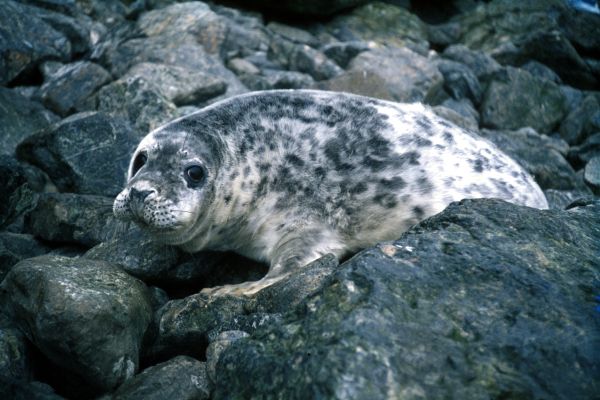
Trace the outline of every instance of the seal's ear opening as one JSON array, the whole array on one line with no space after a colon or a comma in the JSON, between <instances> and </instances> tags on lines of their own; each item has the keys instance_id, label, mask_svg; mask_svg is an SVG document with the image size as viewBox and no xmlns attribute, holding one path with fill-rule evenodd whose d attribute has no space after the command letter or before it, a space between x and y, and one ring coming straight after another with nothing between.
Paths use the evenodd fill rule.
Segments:
<instances>
[{"instance_id":1,"label":"seal's ear opening","mask_svg":"<svg viewBox=\"0 0 600 400\"><path fill-rule=\"evenodd\" d=\"M133 162L130 175L130 178L134 177L141 168L146 164L147 160L147 156L145 152L141 152L136 155L136 156Z\"/></svg>"}]
</instances>

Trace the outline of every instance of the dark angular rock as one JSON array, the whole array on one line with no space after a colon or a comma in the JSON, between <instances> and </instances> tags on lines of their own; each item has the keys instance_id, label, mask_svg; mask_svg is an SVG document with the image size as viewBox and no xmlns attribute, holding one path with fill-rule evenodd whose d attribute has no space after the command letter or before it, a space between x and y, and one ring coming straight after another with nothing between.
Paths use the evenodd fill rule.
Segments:
<instances>
[{"instance_id":1,"label":"dark angular rock","mask_svg":"<svg viewBox=\"0 0 600 400\"><path fill-rule=\"evenodd\" d=\"M88 251L84 256L86 258L106 261L112 264L121 266L126 272L148 283L160 283L167 275L169 270L177 264L179 253L174 247L165 245L158 244L145 235L121 235L109 241L101 243Z\"/></svg>"},{"instance_id":2,"label":"dark angular rock","mask_svg":"<svg viewBox=\"0 0 600 400\"><path fill-rule=\"evenodd\" d=\"M49 59L67 60L71 54L71 46L67 37L53 29L50 25L38 18L34 14L44 11L10 0L5 0L0 10L0 84L5 84L12 81L21 74L32 71L40 62Z\"/></svg>"},{"instance_id":3,"label":"dark angular rock","mask_svg":"<svg viewBox=\"0 0 600 400\"><path fill-rule=\"evenodd\" d=\"M29 400L33 399L38 400L65 400L64 397L57 395L50 386L42 382L28 382L20 379L16 380L6 380L0 377L0 396L5 399L18 400Z\"/></svg>"},{"instance_id":4,"label":"dark angular rock","mask_svg":"<svg viewBox=\"0 0 600 400\"><path fill-rule=\"evenodd\" d=\"M161 400L165 399L198 400L209 399L210 387L206 371L206 364L187 356L178 356L166 362L147 368L139 374L119 387L116 391L103 399L137 400Z\"/></svg>"},{"instance_id":5,"label":"dark angular rock","mask_svg":"<svg viewBox=\"0 0 600 400\"><path fill-rule=\"evenodd\" d=\"M594 132L600 131L600 103L594 96L588 95L581 104L568 114L561 124L559 130L561 137L571 145L581 144L586 138Z\"/></svg>"},{"instance_id":6,"label":"dark angular rock","mask_svg":"<svg viewBox=\"0 0 600 400\"><path fill-rule=\"evenodd\" d=\"M108 263L92 260L67 258L56 256L42 256L23 261L13 268L0 286L0 296L11 318L36 346L53 362L84 379L92 387L105 390L114 388L136 373L138 366L138 356L143 336L151 318L151 308L147 288L140 282Z\"/></svg>"},{"instance_id":7,"label":"dark angular rock","mask_svg":"<svg viewBox=\"0 0 600 400\"><path fill-rule=\"evenodd\" d=\"M568 157L569 161L573 164L576 169L580 169L581 168L594 157L600 156L600 132L599 132L592 135L585 140L582 144L578 146L574 146L569 149Z\"/></svg>"},{"instance_id":8,"label":"dark angular rock","mask_svg":"<svg viewBox=\"0 0 600 400\"><path fill-rule=\"evenodd\" d=\"M49 252L50 248L36 240L33 236L25 234L19 234L7 232L0 232L0 283L13 266L24 259L41 255Z\"/></svg>"},{"instance_id":9,"label":"dark angular rock","mask_svg":"<svg viewBox=\"0 0 600 400\"><path fill-rule=\"evenodd\" d=\"M120 233L128 232L128 228L123 222L116 220L112 212L113 198L90 195L81 195L66 193L44 193L40 195L35 209L26 215L25 222L28 232L47 241L66 244L73 244L90 247L112 239ZM139 231L134 231L127 234L139 235Z\"/></svg>"},{"instance_id":10,"label":"dark angular rock","mask_svg":"<svg viewBox=\"0 0 600 400\"><path fill-rule=\"evenodd\" d=\"M41 88L41 96L45 105L52 110L60 115L65 116L69 115L77 109L81 110L83 101L92 94L99 88L111 80L110 74L103 68L97 64L85 61L82 61L65 65L59 68Z\"/></svg>"},{"instance_id":11,"label":"dark angular rock","mask_svg":"<svg viewBox=\"0 0 600 400\"><path fill-rule=\"evenodd\" d=\"M311 397L367 399L382 398L486 398L504 396L511 398L593 398L599 390L600 357L598 343L600 331L594 295L599 292L600 203L564 211L542 211L493 200L466 200L451 204L444 212L419 224L397 241L362 252L341 266L330 285L280 322L259 328L248 338L235 341L223 351L216 367L215 399L277 396L290 399Z\"/></svg>"},{"instance_id":12,"label":"dark angular rock","mask_svg":"<svg viewBox=\"0 0 600 400\"><path fill-rule=\"evenodd\" d=\"M207 363L206 361L207 375L214 384L217 381L216 374L216 366L220 356L224 350L237 340L249 337L249 333L242 331L225 331L218 334L210 343L206 352Z\"/></svg>"},{"instance_id":13,"label":"dark angular rock","mask_svg":"<svg viewBox=\"0 0 600 400\"><path fill-rule=\"evenodd\" d=\"M580 184L575 172L561 153L564 143L557 143L549 137L541 135L529 128L524 128L516 131L500 131L482 130L481 135L487 138L512 157L531 174L542 189L573 190L586 190L585 186Z\"/></svg>"},{"instance_id":14,"label":"dark angular rock","mask_svg":"<svg viewBox=\"0 0 600 400\"><path fill-rule=\"evenodd\" d=\"M543 191L549 204L549 208L563 210L576 201L582 199L588 199L592 196L589 191L569 190L563 190L550 189Z\"/></svg>"},{"instance_id":15,"label":"dark angular rock","mask_svg":"<svg viewBox=\"0 0 600 400\"><path fill-rule=\"evenodd\" d=\"M456 100L450 98L445 100L441 105L447 108L451 109L472 122L474 125L478 126L479 121L480 117L479 114L473 105L470 100L466 99Z\"/></svg>"},{"instance_id":16,"label":"dark angular rock","mask_svg":"<svg viewBox=\"0 0 600 400\"><path fill-rule=\"evenodd\" d=\"M600 156L594 156L586 165L584 171L584 179L585 181L595 194L600 196Z\"/></svg>"},{"instance_id":17,"label":"dark angular rock","mask_svg":"<svg viewBox=\"0 0 600 400\"><path fill-rule=\"evenodd\" d=\"M0 154L8 154L13 155L18 143L37 131L47 127L52 123L58 121L59 118L51 112L47 110L39 103L31 100L20 94L15 90L0 87L0 126L2 126L2 135L0 135Z\"/></svg>"},{"instance_id":18,"label":"dark angular rock","mask_svg":"<svg viewBox=\"0 0 600 400\"><path fill-rule=\"evenodd\" d=\"M318 88L337 91L343 91L395 101L404 102L426 101L437 96L442 87L443 77L439 71L428 58L422 56L406 48L390 48L388 49L380 49L364 52L360 54L350 62L347 72L336 78L319 84Z\"/></svg>"},{"instance_id":19,"label":"dark angular rock","mask_svg":"<svg viewBox=\"0 0 600 400\"><path fill-rule=\"evenodd\" d=\"M0 387L2 387L2 382L15 380L30 381L33 376L33 364L31 358L31 349L24 334L19 331L16 326L2 315L0 315Z\"/></svg>"},{"instance_id":20,"label":"dark angular rock","mask_svg":"<svg viewBox=\"0 0 600 400\"><path fill-rule=\"evenodd\" d=\"M552 70L552 69L541 63L536 61L529 61L520 67L532 75L541 79L551 81L560 85L561 81L560 77Z\"/></svg>"},{"instance_id":21,"label":"dark angular rock","mask_svg":"<svg viewBox=\"0 0 600 400\"><path fill-rule=\"evenodd\" d=\"M458 112L451 108L441 105L432 107L432 111L443 118L447 120L452 122L458 126L468 131L477 132L479 128L476 120L470 116L466 116Z\"/></svg>"},{"instance_id":22,"label":"dark angular rock","mask_svg":"<svg viewBox=\"0 0 600 400\"><path fill-rule=\"evenodd\" d=\"M74 192L85 194L115 195L121 191L131 154L137 145L140 137L126 121L98 112L87 112L73 115L52 126L46 130L29 137L17 147L17 156L21 159L37 166L45 172L61 191Z\"/></svg>"},{"instance_id":23,"label":"dark angular rock","mask_svg":"<svg viewBox=\"0 0 600 400\"><path fill-rule=\"evenodd\" d=\"M574 46L582 51L591 53L596 52L600 47L600 16L589 13L579 11L572 8L564 8L560 14L557 23L561 31Z\"/></svg>"},{"instance_id":24,"label":"dark angular rock","mask_svg":"<svg viewBox=\"0 0 600 400\"><path fill-rule=\"evenodd\" d=\"M360 41L351 41L349 42L336 42L324 46L322 50L325 55L337 63L341 68L346 68L348 64L354 57L370 48L368 43Z\"/></svg>"},{"instance_id":25,"label":"dark angular rock","mask_svg":"<svg viewBox=\"0 0 600 400\"><path fill-rule=\"evenodd\" d=\"M343 70L339 66L329 59L321 52L306 45L295 45L292 50L289 56L289 68L293 70L306 73L310 75L316 80L324 80L333 78L342 74Z\"/></svg>"},{"instance_id":26,"label":"dark angular rock","mask_svg":"<svg viewBox=\"0 0 600 400\"><path fill-rule=\"evenodd\" d=\"M134 66L126 73L123 79L133 79L140 77L149 82L156 88L161 95L178 106L199 103L222 94L226 91L227 85L225 81L218 76L195 71L184 68L171 65L152 63L142 63Z\"/></svg>"},{"instance_id":27,"label":"dark angular rock","mask_svg":"<svg viewBox=\"0 0 600 400\"><path fill-rule=\"evenodd\" d=\"M480 108L482 125L494 129L518 129L524 127L531 127L541 133L549 133L556 127L566 114L567 110L564 96L557 85L553 82L537 78L525 71L509 67L502 70L494 75L486 91Z\"/></svg>"},{"instance_id":28,"label":"dark angular rock","mask_svg":"<svg viewBox=\"0 0 600 400\"><path fill-rule=\"evenodd\" d=\"M451 21L445 23L427 26L428 40L432 47L436 48L441 48L443 49L458 42L460 38L462 31L459 23Z\"/></svg>"},{"instance_id":29,"label":"dark angular rock","mask_svg":"<svg viewBox=\"0 0 600 400\"><path fill-rule=\"evenodd\" d=\"M303 44L307 45L311 47L316 47L320 44L318 39L309 32L305 30L295 27L277 22L270 22L266 27L271 33L298 44Z\"/></svg>"},{"instance_id":30,"label":"dark angular rock","mask_svg":"<svg viewBox=\"0 0 600 400\"><path fill-rule=\"evenodd\" d=\"M27 179L27 175L23 167L12 157L0 155L0 186L2 189L0 196L0 228L4 228L12 223L21 215L29 211L35 207L37 200L37 195L31 189Z\"/></svg>"},{"instance_id":31,"label":"dark angular rock","mask_svg":"<svg viewBox=\"0 0 600 400\"><path fill-rule=\"evenodd\" d=\"M144 78L136 76L131 78L122 78L103 87L93 96L88 101L89 108L108 114L118 120L123 119L136 128L136 135L142 137L150 131L174 118L176 113L176 106L160 93L160 89Z\"/></svg>"},{"instance_id":32,"label":"dark angular rock","mask_svg":"<svg viewBox=\"0 0 600 400\"><path fill-rule=\"evenodd\" d=\"M443 57L463 64L469 67L469 68L482 83L488 81L490 77L501 69L500 64L487 54L480 51L474 51L463 45L457 44L459 45L453 45L445 49L443 53Z\"/></svg>"},{"instance_id":33,"label":"dark angular rock","mask_svg":"<svg viewBox=\"0 0 600 400\"><path fill-rule=\"evenodd\" d=\"M416 45L424 48L428 48L427 40L428 36L426 24L421 21L416 15L412 14L404 8L378 1L374 1L357 8L347 15L340 15L325 26L327 30L340 41L345 42L353 41L374 42L380 45L400 48L409 45Z\"/></svg>"},{"instance_id":34,"label":"dark angular rock","mask_svg":"<svg viewBox=\"0 0 600 400\"><path fill-rule=\"evenodd\" d=\"M290 89L310 88L315 82L311 76L300 72L291 71L264 70L264 76L258 75L244 75L239 77L245 85L252 90Z\"/></svg>"},{"instance_id":35,"label":"dark angular rock","mask_svg":"<svg viewBox=\"0 0 600 400\"><path fill-rule=\"evenodd\" d=\"M462 64L457 62L442 60L437 65L444 78L444 88L451 97L457 100L465 98L469 99L473 104L477 105L481 102L483 91L477 78L469 68Z\"/></svg>"}]
</instances>

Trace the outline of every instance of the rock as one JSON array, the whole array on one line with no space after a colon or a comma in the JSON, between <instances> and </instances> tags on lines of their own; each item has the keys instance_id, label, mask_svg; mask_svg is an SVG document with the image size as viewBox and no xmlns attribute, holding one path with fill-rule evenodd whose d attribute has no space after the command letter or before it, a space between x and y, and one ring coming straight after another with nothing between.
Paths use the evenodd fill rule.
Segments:
<instances>
[{"instance_id":1,"label":"rock","mask_svg":"<svg viewBox=\"0 0 600 400\"><path fill-rule=\"evenodd\" d=\"M86 112L73 115L43 131L29 137L17 147L17 156L21 159L37 166L45 172L61 191L74 192L84 194L115 195L121 190L131 154L141 138L127 122L100 112Z\"/></svg>"},{"instance_id":2,"label":"rock","mask_svg":"<svg viewBox=\"0 0 600 400\"><path fill-rule=\"evenodd\" d=\"M347 72L337 78L321 83L316 87L328 90L343 91L400 102L408 102L425 101L436 96L443 84L443 76L430 60L406 48L399 49L391 48L373 50L361 53L350 62Z\"/></svg>"},{"instance_id":3,"label":"rock","mask_svg":"<svg viewBox=\"0 0 600 400\"><path fill-rule=\"evenodd\" d=\"M302 72L290 71L264 70L264 76L254 75L249 75L241 76L240 78L247 87L253 90L289 89L298 89L310 87L316 83L311 76Z\"/></svg>"},{"instance_id":4,"label":"rock","mask_svg":"<svg viewBox=\"0 0 600 400\"><path fill-rule=\"evenodd\" d=\"M600 388L596 378L600 369L597 355L598 323L592 294L600 290L596 277L600 266L597 255L600 251L600 204L563 211L542 211L493 200L467 200L451 204L444 212L419 224L399 240L362 252L341 266L332 283L286 318L258 329L248 338L236 341L223 351L216 367L215 399L278 396L282 398L322 397L363 399L386 398L445 398L529 397L570 398L595 396Z\"/></svg>"},{"instance_id":5,"label":"rock","mask_svg":"<svg viewBox=\"0 0 600 400\"><path fill-rule=\"evenodd\" d=\"M443 23L427 26L428 41L433 48L438 49L443 49L455 44L460 40L461 32L461 27L459 23L451 21Z\"/></svg>"},{"instance_id":6,"label":"rock","mask_svg":"<svg viewBox=\"0 0 600 400\"><path fill-rule=\"evenodd\" d=\"M594 157L600 156L600 132L594 134L587 138L585 142L578 146L574 146L569 149L568 158L575 168L577 169L581 168Z\"/></svg>"},{"instance_id":7,"label":"rock","mask_svg":"<svg viewBox=\"0 0 600 400\"><path fill-rule=\"evenodd\" d=\"M64 400L64 397L57 395L50 386L42 382L29 382L22 380L5 380L0 377L0 395L2 398L14 400L28 400L32 399L39 400Z\"/></svg>"},{"instance_id":8,"label":"rock","mask_svg":"<svg viewBox=\"0 0 600 400\"><path fill-rule=\"evenodd\" d=\"M3 28L0 33L0 84L6 84L23 74L33 71L40 62L50 59L54 59L66 61L71 56L71 46L67 37L53 29L50 25L38 18L35 14L43 11L11 0L6 0L0 8L0 24Z\"/></svg>"},{"instance_id":9,"label":"rock","mask_svg":"<svg viewBox=\"0 0 600 400\"><path fill-rule=\"evenodd\" d=\"M147 36L153 36L166 35L173 36L189 34L208 52L212 54L219 54L223 43L227 35L227 25L220 16L213 12L206 3L198 1L190 1L188 2L178 3L166 6L166 7L146 12L141 15L137 22L137 28Z\"/></svg>"},{"instance_id":10,"label":"rock","mask_svg":"<svg viewBox=\"0 0 600 400\"><path fill-rule=\"evenodd\" d=\"M543 80L547 80L559 84L561 83L561 79L552 69L541 63L536 61L530 61L525 63L521 68L527 71L533 76L537 77Z\"/></svg>"},{"instance_id":11,"label":"rock","mask_svg":"<svg viewBox=\"0 0 600 400\"><path fill-rule=\"evenodd\" d=\"M595 194L600 196L600 156L596 156L590 160L586 165L584 171L584 179L585 181Z\"/></svg>"},{"instance_id":12,"label":"rock","mask_svg":"<svg viewBox=\"0 0 600 400\"><path fill-rule=\"evenodd\" d=\"M148 283L155 283L159 284L167 275L169 270L177 264L178 258L178 252L174 247L170 246L157 244L148 237L143 235L129 236L124 235L99 244L88 251L84 256L86 258L99 260L103 260L112 264L121 266L126 272Z\"/></svg>"},{"instance_id":13,"label":"rock","mask_svg":"<svg viewBox=\"0 0 600 400\"><path fill-rule=\"evenodd\" d=\"M600 16L578 11L571 8L566 8L561 10L557 23L561 31L575 47L587 53L592 53L600 47Z\"/></svg>"},{"instance_id":14,"label":"rock","mask_svg":"<svg viewBox=\"0 0 600 400\"><path fill-rule=\"evenodd\" d=\"M138 356L143 336L151 318L151 310L147 288L140 282L108 263L99 261L52 256L43 256L22 261L14 267L0 286L0 297L11 317L28 337L51 361L84 379L91 387L103 390L114 388L134 375L138 367Z\"/></svg>"},{"instance_id":15,"label":"rock","mask_svg":"<svg viewBox=\"0 0 600 400\"><path fill-rule=\"evenodd\" d=\"M443 53L443 57L466 65L476 76L482 83L487 83L490 77L497 73L501 68L500 64L487 54L480 51L474 51L463 45L457 44L459 45L453 45L445 49Z\"/></svg>"},{"instance_id":16,"label":"rock","mask_svg":"<svg viewBox=\"0 0 600 400\"><path fill-rule=\"evenodd\" d=\"M385 46L402 48L408 45L415 45L428 49L427 43L428 35L426 25L415 15L403 8L390 4L374 1L357 8L347 15L340 15L326 25L327 30L340 41L345 42L353 41L374 42L381 46Z\"/></svg>"},{"instance_id":17,"label":"rock","mask_svg":"<svg viewBox=\"0 0 600 400\"><path fill-rule=\"evenodd\" d=\"M581 199L586 199L591 197L590 191L568 190L567 191L563 190L549 189L544 191L544 193L549 204L549 208L562 210L565 209L574 202Z\"/></svg>"},{"instance_id":18,"label":"rock","mask_svg":"<svg viewBox=\"0 0 600 400\"><path fill-rule=\"evenodd\" d=\"M33 365L31 361L31 349L26 337L19 330L3 317L0 315L0 388L4 382L17 380L30 381L33 375ZM0 395L2 390L0 389Z\"/></svg>"},{"instance_id":19,"label":"rock","mask_svg":"<svg viewBox=\"0 0 600 400\"><path fill-rule=\"evenodd\" d=\"M13 266L24 259L41 255L49 252L50 248L34 238L32 235L7 232L0 232L0 283Z\"/></svg>"},{"instance_id":20,"label":"rock","mask_svg":"<svg viewBox=\"0 0 600 400\"><path fill-rule=\"evenodd\" d=\"M246 6L250 5L254 8L268 12L277 12L301 16L329 16L336 13L356 6L365 3L367 0L331 0L327 1L313 0L304 1L292 0L253 0L250 4L243 2Z\"/></svg>"},{"instance_id":21,"label":"rock","mask_svg":"<svg viewBox=\"0 0 600 400\"><path fill-rule=\"evenodd\" d=\"M478 105L481 101L483 93L482 89L477 78L471 70L463 64L452 61L442 60L436 64L444 79L444 88L451 97L457 100L465 98L469 99L473 104Z\"/></svg>"},{"instance_id":22,"label":"rock","mask_svg":"<svg viewBox=\"0 0 600 400\"><path fill-rule=\"evenodd\" d=\"M208 376L213 383L217 383L216 372L216 366L220 356L224 350L237 340L249 337L249 334L243 331L226 331L219 333L215 339L211 341L206 352L207 363L206 364Z\"/></svg>"},{"instance_id":23,"label":"rock","mask_svg":"<svg viewBox=\"0 0 600 400\"><path fill-rule=\"evenodd\" d=\"M66 193L44 193L40 195L35 209L26 215L25 222L27 231L44 240L57 243L68 244L75 244L90 247L117 237L121 233L139 236L139 230L128 232L128 227L114 217L112 213L113 198L91 195L81 195Z\"/></svg>"},{"instance_id":24,"label":"rock","mask_svg":"<svg viewBox=\"0 0 600 400\"><path fill-rule=\"evenodd\" d=\"M370 49L370 47L368 43L360 41L351 41L349 42L337 42L326 45L323 48L323 53L332 60L336 62L340 67L345 68L351 60L359 54Z\"/></svg>"},{"instance_id":25,"label":"rock","mask_svg":"<svg viewBox=\"0 0 600 400\"><path fill-rule=\"evenodd\" d=\"M160 89L144 78L137 76L131 78L123 78L101 88L96 95L91 97L88 103L89 108L108 114L118 120L125 120L135 127L136 135L141 138L150 131L174 118L176 114L176 106L160 93Z\"/></svg>"},{"instance_id":26,"label":"rock","mask_svg":"<svg viewBox=\"0 0 600 400\"><path fill-rule=\"evenodd\" d=\"M531 127L541 133L547 133L556 128L567 112L565 98L559 88L555 83L537 78L525 71L509 67L500 71L494 75L486 91L480 109L482 126L494 129L518 129L524 127Z\"/></svg>"},{"instance_id":27,"label":"rock","mask_svg":"<svg viewBox=\"0 0 600 400\"><path fill-rule=\"evenodd\" d=\"M21 215L29 211L35 207L37 200L37 195L31 190L25 169L12 157L4 155L0 155L0 186L2 189L0 193L0 229L5 228L13 222Z\"/></svg>"},{"instance_id":28,"label":"rock","mask_svg":"<svg viewBox=\"0 0 600 400\"><path fill-rule=\"evenodd\" d=\"M459 114L463 117L470 121L469 124L474 126L478 126L480 117L479 118L479 114L473 105L470 100L466 99L456 100L449 98L444 101L441 105L454 111Z\"/></svg>"},{"instance_id":29,"label":"rock","mask_svg":"<svg viewBox=\"0 0 600 400\"><path fill-rule=\"evenodd\" d=\"M18 143L39 130L46 128L52 123L57 121L58 117L46 109L36 101L32 101L13 90L2 87L0 87L0 126L2 126L2 135L0 135L0 154L6 154L13 155Z\"/></svg>"},{"instance_id":30,"label":"rock","mask_svg":"<svg viewBox=\"0 0 600 400\"><path fill-rule=\"evenodd\" d=\"M465 116L450 108L440 105L442 106L436 106L431 109L435 112L434 113L464 129L470 131L477 132L479 127L476 120L469 116Z\"/></svg>"},{"instance_id":31,"label":"rock","mask_svg":"<svg viewBox=\"0 0 600 400\"><path fill-rule=\"evenodd\" d=\"M253 63L245 59L239 58L233 58L227 62L227 67L239 76L240 75L257 75L261 73L260 69L256 67Z\"/></svg>"},{"instance_id":32,"label":"rock","mask_svg":"<svg viewBox=\"0 0 600 400\"><path fill-rule=\"evenodd\" d=\"M64 65L52 74L52 79L44 83L41 89L41 96L44 103L48 108L62 116L66 116L70 114L80 107L81 103L103 85L111 80L110 74L103 68L97 64L85 61L82 61Z\"/></svg>"},{"instance_id":33,"label":"rock","mask_svg":"<svg viewBox=\"0 0 600 400\"><path fill-rule=\"evenodd\" d=\"M220 77L226 81L227 85L226 96L244 93L246 89L232 72L227 69L216 57L207 53L201 45L197 43L193 36L188 34L170 35L166 34L147 38L139 38L127 40L114 49L107 52L107 61L111 67L111 72L117 76L122 76L131 66L144 62L151 62L177 66L198 72L203 72L207 74Z\"/></svg>"},{"instance_id":34,"label":"rock","mask_svg":"<svg viewBox=\"0 0 600 400\"><path fill-rule=\"evenodd\" d=\"M271 34L275 34L288 40L298 44L304 44L315 48L319 46L319 40L309 32L305 30L295 27L277 22L269 22L266 27L270 32Z\"/></svg>"},{"instance_id":35,"label":"rock","mask_svg":"<svg viewBox=\"0 0 600 400\"><path fill-rule=\"evenodd\" d=\"M306 45L296 45L290 57L289 64L290 69L309 74L316 80L324 80L333 78L342 74L343 70L332 61L327 58L323 53L312 48Z\"/></svg>"},{"instance_id":36,"label":"rock","mask_svg":"<svg viewBox=\"0 0 600 400\"><path fill-rule=\"evenodd\" d=\"M559 131L561 137L571 145L581 144L586 138L594 132L600 131L600 103L594 96L588 95L579 106L569 113L561 123Z\"/></svg>"},{"instance_id":37,"label":"rock","mask_svg":"<svg viewBox=\"0 0 600 400\"><path fill-rule=\"evenodd\" d=\"M560 151L550 138L539 134L530 128L525 128L515 131L500 131L482 130L480 134L493 142L506 153L512 157L531 174L542 189L573 190L586 190L585 186L578 184L576 173L560 152Z\"/></svg>"},{"instance_id":38,"label":"rock","mask_svg":"<svg viewBox=\"0 0 600 400\"><path fill-rule=\"evenodd\" d=\"M210 399L209 383L206 371L206 364L185 356L178 356L166 362L148 368L130 380L126 382L110 395L103 399L140 400L161 400L166 399L197 400Z\"/></svg>"},{"instance_id":39,"label":"rock","mask_svg":"<svg viewBox=\"0 0 600 400\"><path fill-rule=\"evenodd\" d=\"M170 65L151 63L142 63L134 66L126 73L123 79L134 79L139 76L157 88L159 93L177 106L199 103L222 94L226 91L227 86L226 82L217 76L195 71L180 67Z\"/></svg>"}]
</instances>

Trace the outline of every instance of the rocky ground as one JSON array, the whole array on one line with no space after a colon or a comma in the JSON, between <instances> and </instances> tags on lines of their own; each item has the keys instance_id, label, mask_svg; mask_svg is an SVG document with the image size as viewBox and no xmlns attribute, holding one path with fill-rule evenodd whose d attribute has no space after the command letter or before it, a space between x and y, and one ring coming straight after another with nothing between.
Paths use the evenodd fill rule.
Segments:
<instances>
[{"instance_id":1,"label":"rocky ground","mask_svg":"<svg viewBox=\"0 0 600 400\"><path fill-rule=\"evenodd\" d=\"M347 399L480 398L596 398L600 392L600 48L600 16L573 9L560 0L431 2L338 0L330 1L177 2L166 0L3 0L0 13L0 311L0 399L130 399L343 398ZM377 245L340 264L328 256L252 298L212 297L198 293L202 287L259 279L267 267L232 254L204 253L190 255L151 242L134 226L121 224L111 216L112 197L120 190L131 151L149 129L223 98L248 91L276 88L313 88L351 92L398 101L423 101L447 118L490 139L521 163L544 189L552 209L540 211L493 200L468 200L451 204L444 212L420 223L393 242Z\"/></svg>"}]
</instances>

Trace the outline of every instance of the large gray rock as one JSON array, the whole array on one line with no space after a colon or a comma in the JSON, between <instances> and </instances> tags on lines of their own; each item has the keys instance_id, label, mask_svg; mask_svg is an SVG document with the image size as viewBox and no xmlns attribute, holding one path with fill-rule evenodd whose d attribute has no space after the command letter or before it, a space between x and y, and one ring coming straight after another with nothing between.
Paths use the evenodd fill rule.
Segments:
<instances>
[{"instance_id":1,"label":"large gray rock","mask_svg":"<svg viewBox=\"0 0 600 400\"><path fill-rule=\"evenodd\" d=\"M121 191L130 157L141 137L124 119L114 118L101 112L86 112L73 115L43 131L29 137L17 147L18 158L37 166L44 171L61 191L112 196Z\"/></svg>"},{"instance_id":2,"label":"large gray rock","mask_svg":"<svg viewBox=\"0 0 600 400\"><path fill-rule=\"evenodd\" d=\"M513 131L496 131L483 129L480 134L487 138L512 157L532 175L541 188L546 189L569 190L579 190L586 191L585 185L580 183L575 171L565 158L565 152L560 151L567 148L563 141L550 138L539 134L529 127Z\"/></svg>"},{"instance_id":3,"label":"large gray rock","mask_svg":"<svg viewBox=\"0 0 600 400\"><path fill-rule=\"evenodd\" d=\"M210 389L205 363L196 360L190 357L178 356L168 361L148 368L122 385L113 393L103 399L136 400L162 400L167 399L188 400L200 400L209 399Z\"/></svg>"},{"instance_id":4,"label":"large gray rock","mask_svg":"<svg viewBox=\"0 0 600 400\"><path fill-rule=\"evenodd\" d=\"M479 82L479 81L473 72L465 65L457 62L445 60L442 60L436 64L444 79L444 88L451 97L457 100L465 98L470 100L473 104L477 105L481 102L483 91Z\"/></svg>"},{"instance_id":5,"label":"large gray rock","mask_svg":"<svg viewBox=\"0 0 600 400\"><path fill-rule=\"evenodd\" d=\"M4 228L12 223L21 215L32 209L35 205L37 200L37 194L32 191L27 178L27 174L24 168L12 157L4 155L0 155L0 187L3 189L0 193L0 229Z\"/></svg>"},{"instance_id":6,"label":"large gray rock","mask_svg":"<svg viewBox=\"0 0 600 400\"><path fill-rule=\"evenodd\" d=\"M148 290L142 283L111 264L99 261L52 256L43 256L23 261L13 268L0 286L0 298L11 318L43 354L53 362L85 380L92 387L105 390L114 388L134 375L138 368L139 352L144 334L151 319L151 309Z\"/></svg>"},{"instance_id":7,"label":"large gray rock","mask_svg":"<svg viewBox=\"0 0 600 400\"><path fill-rule=\"evenodd\" d=\"M118 220L113 216L112 209L113 198L91 195L80 195L68 193L44 193L40 195L36 208L26 215L25 222L27 231L44 240L61 244L73 244L90 247L115 238L122 234L139 235L139 231L135 227L131 227Z\"/></svg>"},{"instance_id":8,"label":"large gray rock","mask_svg":"<svg viewBox=\"0 0 600 400\"><path fill-rule=\"evenodd\" d=\"M593 398L600 389L597 377L600 372L600 324L593 298L600 290L600 204L563 211L541 211L493 200L466 200L451 205L444 212L421 223L398 240L363 252L341 266L327 287L282 320L260 328L248 338L235 341L223 351L216 367L216 386L212 398L276 398L297 399L312 397L366 399L383 398L491 398L502 396L509 398Z\"/></svg>"},{"instance_id":9,"label":"large gray rock","mask_svg":"<svg viewBox=\"0 0 600 400\"><path fill-rule=\"evenodd\" d=\"M60 115L65 116L72 113L77 109L81 109L83 101L91 95L99 88L111 80L110 74L103 68L99 65L91 62L84 61L80 61L75 63L65 65L59 68L41 88L41 96L45 105L52 110Z\"/></svg>"},{"instance_id":10,"label":"large gray rock","mask_svg":"<svg viewBox=\"0 0 600 400\"><path fill-rule=\"evenodd\" d=\"M337 91L342 91L401 102L427 101L437 96L442 87L443 77L431 60L414 52L407 48L382 48L361 53L351 61L346 72L340 76L331 80L319 83L318 88Z\"/></svg>"},{"instance_id":11,"label":"large gray rock","mask_svg":"<svg viewBox=\"0 0 600 400\"><path fill-rule=\"evenodd\" d=\"M2 281L11 268L21 260L41 255L49 252L50 248L36 239L32 235L24 234L20 234L8 232L0 232L0 282Z\"/></svg>"},{"instance_id":12,"label":"large gray rock","mask_svg":"<svg viewBox=\"0 0 600 400\"><path fill-rule=\"evenodd\" d=\"M10 82L22 73L32 71L40 62L49 59L67 60L71 54L71 46L67 37L53 29L50 25L38 18L35 14L43 11L11 0L5 0L0 8L0 84L5 84Z\"/></svg>"},{"instance_id":13,"label":"large gray rock","mask_svg":"<svg viewBox=\"0 0 600 400\"><path fill-rule=\"evenodd\" d=\"M600 131L600 102L592 95L587 95L581 103L564 118L560 125L559 133L563 139L572 145L580 144L592 133Z\"/></svg>"},{"instance_id":14,"label":"large gray rock","mask_svg":"<svg viewBox=\"0 0 600 400\"><path fill-rule=\"evenodd\" d=\"M58 121L59 118L51 112L45 109L40 103L30 100L17 92L8 88L0 87L0 125L2 128L0 138L0 154L6 154L13 155L18 143L38 131L47 127L52 123Z\"/></svg>"},{"instance_id":15,"label":"large gray rock","mask_svg":"<svg viewBox=\"0 0 600 400\"><path fill-rule=\"evenodd\" d=\"M509 67L500 71L494 75L484 95L480 109L482 126L494 129L518 129L524 127L531 127L541 133L547 133L556 128L567 112L567 106L565 98L559 87L555 83L537 78L525 71Z\"/></svg>"},{"instance_id":16,"label":"large gray rock","mask_svg":"<svg viewBox=\"0 0 600 400\"><path fill-rule=\"evenodd\" d=\"M143 63L133 66L125 75L123 79L139 77L143 78L146 82L150 82L158 91L164 97L178 106L200 103L214 97L222 94L226 91L227 85L225 81L218 76L209 74L171 65L152 63Z\"/></svg>"},{"instance_id":17,"label":"large gray rock","mask_svg":"<svg viewBox=\"0 0 600 400\"><path fill-rule=\"evenodd\" d=\"M501 65L490 56L482 51L474 51L463 45L452 45L445 49L442 55L446 58L466 65L476 76L481 82L487 82L491 76L501 69Z\"/></svg>"}]
</instances>

